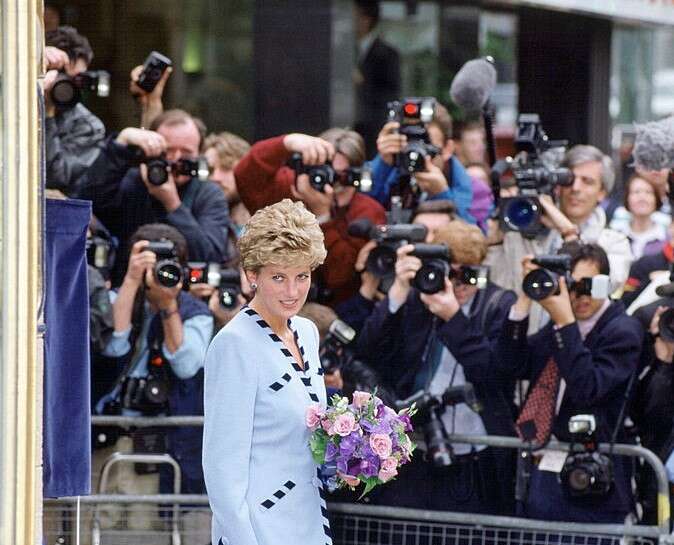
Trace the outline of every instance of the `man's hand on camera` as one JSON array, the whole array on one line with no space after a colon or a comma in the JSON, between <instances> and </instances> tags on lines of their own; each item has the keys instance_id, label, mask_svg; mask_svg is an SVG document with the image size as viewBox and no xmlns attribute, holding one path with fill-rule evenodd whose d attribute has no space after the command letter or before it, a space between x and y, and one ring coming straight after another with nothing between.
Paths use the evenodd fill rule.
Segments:
<instances>
[{"instance_id":1,"label":"man's hand on camera","mask_svg":"<svg viewBox=\"0 0 674 545\"><path fill-rule=\"evenodd\" d=\"M538 198L544 213L541 217L541 223L547 227L558 231L563 236L565 241L569 241L574 238L578 238L576 225L556 206L550 195L542 194Z\"/></svg>"},{"instance_id":2,"label":"man's hand on camera","mask_svg":"<svg viewBox=\"0 0 674 545\"><path fill-rule=\"evenodd\" d=\"M394 121L390 121L384 125L379 134L376 142L377 146L377 150L383 161L390 165L394 164L394 156L402 151L407 142L407 138L404 134L399 134L398 131L400 124Z\"/></svg>"},{"instance_id":3,"label":"man's hand on camera","mask_svg":"<svg viewBox=\"0 0 674 545\"><path fill-rule=\"evenodd\" d=\"M397 249L397 257L395 265L395 279L387 295L391 301L399 305L404 304L411 288L411 282L422 265L421 261L418 257L407 255L414 250L414 245L408 244Z\"/></svg>"},{"instance_id":4,"label":"man's hand on camera","mask_svg":"<svg viewBox=\"0 0 674 545\"><path fill-rule=\"evenodd\" d=\"M216 324L219 328L224 326L232 319L233 319L240 310L246 304L246 300L240 293L237 297L237 303L233 308L229 309L224 308L220 303L219 296L219 292L216 288L211 295L208 302L209 309L214 317Z\"/></svg>"},{"instance_id":5,"label":"man's hand on camera","mask_svg":"<svg viewBox=\"0 0 674 545\"><path fill-rule=\"evenodd\" d=\"M331 185L325 185L323 193L312 188L309 182L309 178L307 174L302 174L297 177L296 184L291 187L291 193L294 198L303 201L307 207L319 220L322 223L330 219L334 191Z\"/></svg>"},{"instance_id":6,"label":"man's hand on camera","mask_svg":"<svg viewBox=\"0 0 674 545\"><path fill-rule=\"evenodd\" d=\"M663 306L659 306L654 314L650 324L649 331L655 338L654 349L656 358L663 363L672 363L674 359L674 343L666 341L659 335L659 323L662 313L666 311L667 307Z\"/></svg>"},{"instance_id":7,"label":"man's hand on camera","mask_svg":"<svg viewBox=\"0 0 674 545\"><path fill-rule=\"evenodd\" d=\"M66 52L56 47L52 46L46 46L44 52L47 70L60 70L69 64L70 60Z\"/></svg>"},{"instance_id":8,"label":"man's hand on camera","mask_svg":"<svg viewBox=\"0 0 674 545\"><path fill-rule=\"evenodd\" d=\"M555 325L561 328L571 324L576 321L571 304L565 278L560 276L559 281L559 294L550 296L540 301L541 306L547 311Z\"/></svg>"},{"instance_id":9,"label":"man's hand on camera","mask_svg":"<svg viewBox=\"0 0 674 545\"><path fill-rule=\"evenodd\" d=\"M166 149L167 145L163 136L157 132L131 127L127 127L120 132L116 139L116 142L123 145L134 145L140 147L147 157L155 157L161 155Z\"/></svg>"},{"instance_id":10,"label":"man's hand on camera","mask_svg":"<svg viewBox=\"0 0 674 545\"><path fill-rule=\"evenodd\" d=\"M454 317L461 308L454 293L453 285L449 279L445 277L445 289L435 294L428 294L420 293L420 300L426 305L429 311L443 320L447 321Z\"/></svg>"},{"instance_id":11,"label":"man's hand on camera","mask_svg":"<svg viewBox=\"0 0 674 545\"><path fill-rule=\"evenodd\" d=\"M173 287L166 287L162 285L156 280L152 269L147 269L145 273L145 281L146 287L145 294L151 305L160 310L167 311L177 309L177 299L182 287L182 281Z\"/></svg>"},{"instance_id":12,"label":"man's hand on camera","mask_svg":"<svg viewBox=\"0 0 674 545\"><path fill-rule=\"evenodd\" d=\"M302 160L305 165L316 165L323 164L332 159L335 153L334 146L329 142L320 138L298 133L292 133L285 136L283 140L284 145L287 150L292 153L300 153L302 156Z\"/></svg>"},{"instance_id":13,"label":"man's hand on camera","mask_svg":"<svg viewBox=\"0 0 674 545\"><path fill-rule=\"evenodd\" d=\"M155 185L150 183L147 177L147 166L144 164L140 164L140 172L141 178L146 187L149 194L161 203L167 212L172 212L179 208L182 202L179 195L173 174L169 173L168 177L166 182L160 185Z\"/></svg>"},{"instance_id":14,"label":"man's hand on camera","mask_svg":"<svg viewBox=\"0 0 674 545\"><path fill-rule=\"evenodd\" d=\"M164 88L172 72L172 67L167 67L153 90L149 93L137 85L138 79L143 70L143 65L138 65L131 70L130 77L129 90L132 95L136 97L142 106L147 106L148 104L153 102L161 104Z\"/></svg>"},{"instance_id":15,"label":"man's hand on camera","mask_svg":"<svg viewBox=\"0 0 674 545\"><path fill-rule=\"evenodd\" d=\"M45 49L45 55L46 73L43 82L43 88L45 100L45 113L47 117L54 117L56 113L56 109L51 97L51 90L59 75L59 71L69 64L70 60L66 52L53 46L47 46Z\"/></svg>"},{"instance_id":16,"label":"man's hand on camera","mask_svg":"<svg viewBox=\"0 0 674 545\"><path fill-rule=\"evenodd\" d=\"M433 163L430 157L426 156L425 160L426 166L426 170L415 174L416 181L421 189L431 197L440 193L448 189L448 184L445 176L441 169Z\"/></svg>"},{"instance_id":17,"label":"man's hand on camera","mask_svg":"<svg viewBox=\"0 0 674 545\"><path fill-rule=\"evenodd\" d=\"M156 263L156 256L154 252L145 250L146 246L150 243L146 240L141 240L133 244L131 249L127 271L124 280L139 286L143 281L146 271L152 271Z\"/></svg>"},{"instance_id":18,"label":"man's hand on camera","mask_svg":"<svg viewBox=\"0 0 674 545\"><path fill-rule=\"evenodd\" d=\"M361 249L358 253L354 267L355 271L360 274L361 284L359 291L362 297L370 301L375 300L377 296L380 279L378 278L366 269L367 260L371 250L377 246L377 241L368 241Z\"/></svg>"}]
</instances>

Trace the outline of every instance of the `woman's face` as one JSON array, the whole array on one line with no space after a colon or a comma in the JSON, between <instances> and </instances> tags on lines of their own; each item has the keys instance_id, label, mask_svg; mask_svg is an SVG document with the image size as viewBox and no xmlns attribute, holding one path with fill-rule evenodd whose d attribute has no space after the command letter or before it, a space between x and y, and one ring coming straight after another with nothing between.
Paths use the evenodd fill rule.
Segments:
<instances>
[{"instance_id":1,"label":"woman's face","mask_svg":"<svg viewBox=\"0 0 674 545\"><path fill-rule=\"evenodd\" d=\"M656 200L654 191L651 185L641 178L636 178L631 182L627 202L629 211L636 216L646 216L652 214L656 208Z\"/></svg>"},{"instance_id":2,"label":"woman's face","mask_svg":"<svg viewBox=\"0 0 674 545\"><path fill-rule=\"evenodd\" d=\"M286 320L298 313L305 303L311 284L311 271L309 265L289 266L265 265L258 272L246 271L246 275L251 283L257 285L254 300L263 305L270 314L280 319Z\"/></svg>"}]
</instances>

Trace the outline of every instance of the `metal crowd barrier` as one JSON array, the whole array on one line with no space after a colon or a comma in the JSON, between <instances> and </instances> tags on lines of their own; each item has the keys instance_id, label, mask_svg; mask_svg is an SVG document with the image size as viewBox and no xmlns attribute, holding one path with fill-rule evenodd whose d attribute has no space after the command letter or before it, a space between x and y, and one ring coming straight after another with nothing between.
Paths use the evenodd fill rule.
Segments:
<instances>
[{"instance_id":1,"label":"metal crowd barrier","mask_svg":"<svg viewBox=\"0 0 674 545\"><path fill-rule=\"evenodd\" d=\"M663 464L654 453L640 446L624 444L600 444L598 448L602 452L644 459L653 469L658 485L658 526L592 524L586 523L567 523L466 513L440 512L358 504L330 503L329 507L334 545L442 545L449 544L472 545L534 545L571 544L576 545L651 544L674 545L674 537L670 533L669 484ZM78 502L85 507L106 504L151 504L155 505L176 504L208 505L207 496L174 494L144 495L124 495L98 494L86 497L45 500L45 507L71 506ZM166 426L203 426L203 417L136 417L96 416L91 419L94 425L129 427ZM451 435L450 440L454 443L461 443L527 450L529 445L514 437ZM572 448L569 444L552 441L546 447L565 450ZM159 541L149 540L141 544L153 545ZM573 450L581 450L582 446L574 445Z\"/></svg>"}]
</instances>

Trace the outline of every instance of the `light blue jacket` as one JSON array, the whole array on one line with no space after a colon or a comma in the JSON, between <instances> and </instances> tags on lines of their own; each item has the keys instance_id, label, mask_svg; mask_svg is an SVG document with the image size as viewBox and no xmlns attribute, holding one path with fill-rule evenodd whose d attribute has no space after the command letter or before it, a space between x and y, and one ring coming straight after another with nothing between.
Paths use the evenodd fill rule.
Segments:
<instances>
[{"instance_id":1,"label":"light blue jacket","mask_svg":"<svg viewBox=\"0 0 674 545\"><path fill-rule=\"evenodd\" d=\"M314 324L307 319L294 317L290 324L305 360L304 372L268 325L251 308L246 307L214 337L207 353L205 367L205 416L203 454L204 476L213 514L212 541L214 545L275 545L282 542L300 545L331 545L330 529L320 481L308 445L310 433L305 424L305 408L314 403L326 404L326 394L318 354L318 333Z\"/></svg>"}]
</instances>

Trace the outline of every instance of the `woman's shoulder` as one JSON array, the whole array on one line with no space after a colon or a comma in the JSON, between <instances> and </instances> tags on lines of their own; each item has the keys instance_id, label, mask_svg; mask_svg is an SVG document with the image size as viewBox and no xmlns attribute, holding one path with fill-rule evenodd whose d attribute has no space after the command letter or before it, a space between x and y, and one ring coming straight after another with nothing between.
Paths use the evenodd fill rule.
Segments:
<instances>
[{"instance_id":1,"label":"woman's shoulder","mask_svg":"<svg viewBox=\"0 0 674 545\"><path fill-rule=\"evenodd\" d=\"M254 322L247 316L243 310L235 315L213 338L212 343L218 344L229 343L241 344L255 334L256 330Z\"/></svg>"},{"instance_id":2,"label":"woman's shoulder","mask_svg":"<svg viewBox=\"0 0 674 545\"><path fill-rule=\"evenodd\" d=\"M310 335L318 337L318 331L317 327L313 321L307 318L296 316L291 319L293 323L300 334Z\"/></svg>"}]
</instances>

